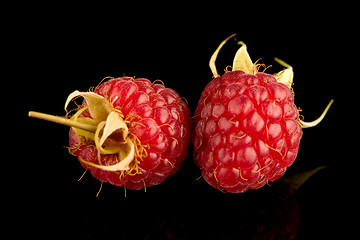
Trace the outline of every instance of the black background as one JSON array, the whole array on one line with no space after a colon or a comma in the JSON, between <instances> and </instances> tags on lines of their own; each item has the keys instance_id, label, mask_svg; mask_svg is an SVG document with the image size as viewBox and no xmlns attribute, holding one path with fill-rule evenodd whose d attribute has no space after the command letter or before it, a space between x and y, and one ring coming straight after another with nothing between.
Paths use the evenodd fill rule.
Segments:
<instances>
[{"instance_id":1,"label":"black background","mask_svg":"<svg viewBox=\"0 0 360 240\"><path fill-rule=\"evenodd\" d=\"M128 190L125 198L124 189L104 184L101 193L96 197L101 184L88 173L78 182L83 170L76 158L67 153L69 128L26 117L29 110L39 111L64 116L63 106L68 94L75 90L86 91L107 76L117 77L126 76L144 77L152 80L161 79L166 86L174 89L189 102L190 111L194 112L202 90L213 78L207 63L220 42L233 33L237 33L236 40L246 42L252 61L262 58L261 62L273 66L266 71L272 74L283 69L272 60L277 57L292 65L295 73L294 84L296 106L303 108L304 121L311 121L319 116L329 101L334 98L334 103L323 122L315 128L305 129L298 157L286 174L292 174L324 165L329 166L309 179L295 195L301 211L298 239L321 239L349 234L353 228L351 224L358 208L352 204L357 162L355 131L356 125L351 88L357 66L352 61L356 51L353 17L347 8L336 6L311 7L301 5L283 6L261 5L257 6L233 5L181 5L177 3L144 6L140 3L103 6L94 5L80 6L64 5L15 7L11 19L17 23L5 25L7 42L3 47L6 52L6 72L10 75L6 81L6 89L13 97L9 102L11 115L21 120L10 134L11 159L3 156L6 187L3 193L13 213L8 217L11 226L16 226L15 235L37 236L55 238L59 236L76 239L126 239L156 236L196 238L207 237L211 239L226 238L240 231L240 223L256 217L242 212L242 208L260 209L270 201L273 188L268 186L242 194L223 193L212 188L203 179L195 180L202 174L192 161L192 145L189 146L189 155L178 172L160 185L138 191ZM219 74L231 63L238 46L232 38L222 49L216 63Z\"/></svg>"}]
</instances>

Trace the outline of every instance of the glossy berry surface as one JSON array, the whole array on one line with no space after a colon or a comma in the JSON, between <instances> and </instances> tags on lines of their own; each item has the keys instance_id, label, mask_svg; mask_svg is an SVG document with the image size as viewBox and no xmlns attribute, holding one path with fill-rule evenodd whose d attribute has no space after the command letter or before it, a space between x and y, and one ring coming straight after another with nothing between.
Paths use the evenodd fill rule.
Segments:
<instances>
[{"instance_id":1,"label":"glossy berry surface","mask_svg":"<svg viewBox=\"0 0 360 240\"><path fill-rule=\"evenodd\" d=\"M181 163L186 158L188 145L190 141L189 118L190 113L187 105L174 90L167 88L160 84L153 84L148 79L142 78L136 79L129 77L124 77L120 78L112 79L95 88L94 93L103 97L109 102L116 113L119 114L126 124L128 129L128 138L135 144L135 156L133 161L129 165L129 169L114 171L103 170L94 165L99 164L104 166L117 164L120 160L117 154L100 154L92 141L88 141L77 134L71 129L69 135L70 153L78 157L81 163L84 168L90 170L93 176L103 182L108 182L117 186L124 186L130 189L140 189L162 183L167 177L172 175L178 170ZM90 112L85 110L78 118L91 118ZM82 108L86 107L87 104L84 100Z\"/></svg>"},{"instance_id":2,"label":"glossy berry surface","mask_svg":"<svg viewBox=\"0 0 360 240\"><path fill-rule=\"evenodd\" d=\"M294 97L292 91L284 84L279 82L271 75L263 73L248 74L240 70L228 72L212 80L205 88L201 96L194 114L194 130L193 134L194 150L194 161L201 170L204 178L211 186L218 189L236 193L259 188L268 182L276 180L282 176L286 170L294 161L298 153L300 139L302 135L302 130L298 117L298 110L294 103Z\"/></svg>"}]
</instances>

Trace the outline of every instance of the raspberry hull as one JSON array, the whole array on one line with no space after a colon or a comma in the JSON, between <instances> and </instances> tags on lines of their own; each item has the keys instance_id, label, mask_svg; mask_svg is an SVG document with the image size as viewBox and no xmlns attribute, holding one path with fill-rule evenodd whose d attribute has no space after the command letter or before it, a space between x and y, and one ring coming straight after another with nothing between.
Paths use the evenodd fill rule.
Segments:
<instances>
[{"instance_id":1,"label":"raspberry hull","mask_svg":"<svg viewBox=\"0 0 360 240\"><path fill-rule=\"evenodd\" d=\"M256 189L261 187L269 181L273 181L281 177L289 166L294 162L298 152L300 139L302 135L302 129L298 119L298 110L294 103L294 97L292 91L284 84L279 82L271 75L263 73L247 74L242 71L226 72L222 77L217 77L210 82L203 91L194 115L194 124L195 130L193 136L194 148L194 161L200 168L205 179L210 185L218 189L235 193L247 191L249 188Z\"/></svg>"}]
</instances>

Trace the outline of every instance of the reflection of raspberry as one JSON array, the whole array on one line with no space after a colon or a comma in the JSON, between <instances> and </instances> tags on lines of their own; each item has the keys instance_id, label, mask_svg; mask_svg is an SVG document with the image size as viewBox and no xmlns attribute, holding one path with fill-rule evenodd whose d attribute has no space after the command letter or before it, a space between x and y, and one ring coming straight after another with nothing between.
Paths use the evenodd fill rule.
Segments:
<instances>
[{"instance_id":1,"label":"reflection of raspberry","mask_svg":"<svg viewBox=\"0 0 360 240\"><path fill-rule=\"evenodd\" d=\"M222 76L218 75L215 65L216 57L221 47L230 38L227 38L214 53L210 61L210 66L215 78L205 88L201 96L194 114L194 127L193 140L195 149L194 154L195 163L199 166L206 181L213 187L235 193L260 188L269 181L273 181L281 177L289 166L294 162L298 152L300 139L302 135L302 127L311 127L316 125L325 115L327 108L321 117L314 122L308 123L299 120L298 110L294 103L294 96L291 89L293 73L292 68L280 60L276 60L281 64L287 67L287 69L273 76L258 71L260 64L253 64L244 45L240 48L235 56L233 67L233 71L227 72Z\"/></svg>"}]
</instances>

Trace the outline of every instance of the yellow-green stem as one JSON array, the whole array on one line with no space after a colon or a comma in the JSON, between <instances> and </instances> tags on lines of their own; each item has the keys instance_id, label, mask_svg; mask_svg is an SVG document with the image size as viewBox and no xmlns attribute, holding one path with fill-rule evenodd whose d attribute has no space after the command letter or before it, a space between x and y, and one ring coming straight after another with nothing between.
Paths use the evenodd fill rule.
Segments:
<instances>
[{"instance_id":1,"label":"yellow-green stem","mask_svg":"<svg viewBox=\"0 0 360 240\"><path fill-rule=\"evenodd\" d=\"M96 132L97 126L92 125L75 121L71 119L66 118L42 113L33 111L29 111L29 117L37 118L40 119L53 122L64 125L80 129L86 131L94 133Z\"/></svg>"}]
</instances>

